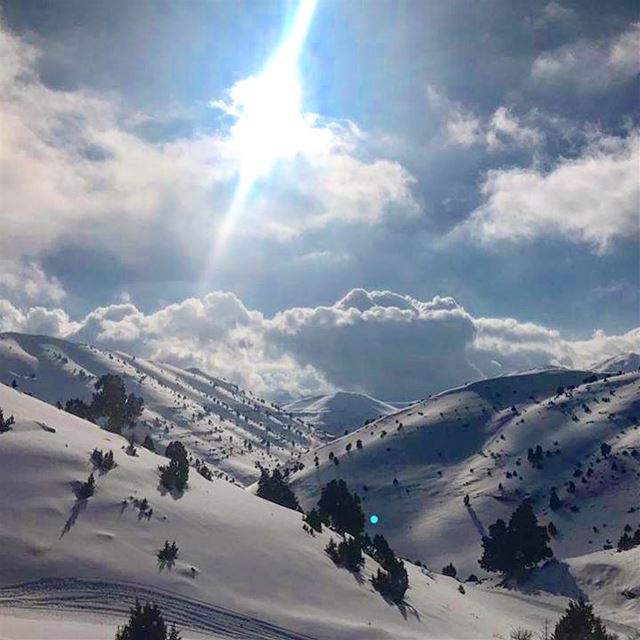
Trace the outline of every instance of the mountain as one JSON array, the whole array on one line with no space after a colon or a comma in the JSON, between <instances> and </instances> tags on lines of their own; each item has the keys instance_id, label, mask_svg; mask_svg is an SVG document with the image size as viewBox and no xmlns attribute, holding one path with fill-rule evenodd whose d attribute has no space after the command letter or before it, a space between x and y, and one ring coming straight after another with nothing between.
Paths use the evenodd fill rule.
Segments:
<instances>
[{"instance_id":1,"label":"mountain","mask_svg":"<svg viewBox=\"0 0 640 640\"><path fill-rule=\"evenodd\" d=\"M425 640L440 638L488 638L506 635L515 625L538 629L545 618L555 622L566 603L566 598L540 598L469 583L462 594L457 581L407 563L410 585L405 604L399 608L386 602L371 586L370 579L379 566L368 557L360 578L334 565L323 550L332 535L328 529L312 537L302 529L302 515L267 502L230 483L218 480L208 481L192 470L186 492L175 496L159 488L158 466L167 463L165 458L139 447L135 456L128 455L126 439L0 383L0 406L16 423L0 435L0 636L9 640L42 638L44 629L49 640L111 640L135 598L156 601L168 619L182 628L185 639L290 640ZM106 473L95 472L94 496L82 499L77 490L93 469L90 458L93 449L113 450L116 467ZM174 566L160 565L155 554L165 541L175 540L180 552ZM628 555L630 565L639 556Z\"/></svg>"},{"instance_id":2,"label":"mountain","mask_svg":"<svg viewBox=\"0 0 640 640\"><path fill-rule=\"evenodd\" d=\"M282 408L295 416L332 435L342 435L346 429L351 430L362 425L366 420L376 419L396 411L396 407L361 393L347 392L340 392L325 395L306 397L287 404Z\"/></svg>"},{"instance_id":3,"label":"mountain","mask_svg":"<svg viewBox=\"0 0 640 640\"><path fill-rule=\"evenodd\" d=\"M564 579L551 581L555 588L574 595L580 579L574 567L590 565L589 554L599 550L597 578L583 585L585 593L596 591L596 585L620 575L613 567L618 556L613 550L626 525L640 527L640 372L606 377L587 371L547 370L483 380L440 394L378 420L303 456L304 468L292 474L292 487L307 509L317 501L321 487L334 478L343 478L362 498L367 515L375 514L380 518L376 527L402 555L419 560L436 571L453 561L459 576L483 575L477 562L481 555L481 539L495 519L507 519L524 497L531 497L538 519L545 524L554 523L560 533L551 543ZM621 584L607 596L606 611L613 619L629 623L640 620L640 598L626 599ZM619 579L636 594L640 593L640 570ZM554 512L550 508L550 491L555 486L563 506ZM537 446L542 450L538 461L534 455ZM469 495L468 508L462 499Z\"/></svg>"},{"instance_id":4,"label":"mountain","mask_svg":"<svg viewBox=\"0 0 640 640\"><path fill-rule=\"evenodd\" d=\"M171 365L138 358L122 352L106 350L51 337L12 333L0 334L0 382L11 384L15 379L18 389L51 404L78 397L88 402L91 398L94 384L98 377L108 373L122 376L128 391L143 397L145 408L135 432L136 440L141 442L149 434L160 451L171 441L180 440L194 457L204 462L219 473L243 484L250 483L260 475L256 465L274 466L302 453L321 442L320 434L283 410L226 380L214 377L198 370L186 370Z\"/></svg>"},{"instance_id":5,"label":"mountain","mask_svg":"<svg viewBox=\"0 0 640 640\"><path fill-rule=\"evenodd\" d=\"M631 352L611 357L597 363L592 367L594 371L604 373L627 373L640 370L640 354Z\"/></svg>"}]
</instances>

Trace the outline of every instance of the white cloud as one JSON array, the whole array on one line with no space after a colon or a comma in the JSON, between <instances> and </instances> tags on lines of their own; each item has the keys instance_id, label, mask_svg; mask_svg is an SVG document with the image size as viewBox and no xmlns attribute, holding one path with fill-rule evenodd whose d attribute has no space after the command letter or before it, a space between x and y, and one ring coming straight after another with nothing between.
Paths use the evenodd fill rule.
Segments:
<instances>
[{"instance_id":1,"label":"white cloud","mask_svg":"<svg viewBox=\"0 0 640 640\"><path fill-rule=\"evenodd\" d=\"M0 165L3 228L0 237L0 254L5 260L32 261L68 245L104 248L128 264L141 265L166 252L189 258L206 253L224 217L241 158L231 130L222 127L215 133L203 133L166 142L149 142L134 130L143 115L129 113L113 98L83 90L55 90L42 84L35 68L41 52L0 25ZM245 210L237 233L291 236L308 229L344 221L374 224L387 214L410 213L418 210L411 193L413 178L398 162L368 156L369 137L351 123L339 123L315 117L305 120L304 144L297 154L278 163L267 184L260 184Z\"/></svg>"},{"instance_id":2,"label":"white cloud","mask_svg":"<svg viewBox=\"0 0 640 640\"><path fill-rule=\"evenodd\" d=\"M553 0L545 5L543 12L544 21L549 22L564 22L573 19L575 15L573 9L567 7Z\"/></svg>"},{"instance_id":3,"label":"white cloud","mask_svg":"<svg viewBox=\"0 0 640 640\"><path fill-rule=\"evenodd\" d=\"M184 366L195 366L228 378L263 395L280 400L339 389L363 391L387 400L414 399L488 375L549 365L585 367L595 361L623 352L640 350L640 327L620 336L608 336L598 330L590 340L567 341L556 331L537 324L508 318L475 318L451 297L437 297L424 302L395 292L354 289L330 306L286 309L270 318L247 307L232 293L214 292L200 298L191 298L146 314L129 302L95 309L79 322L71 322L63 310L38 307L22 310L0 299L0 329L57 335Z\"/></svg>"},{"instance_id":4,"label":"white cloud","mask_svg":"<svg viewBox=\"0 0 640 640\"><path fill-rule=\"evenodd\" d=\"M548 171L538 168L510 168L489 171L482 186L483 203L472 215L465 227L484 241L519 241L547 235L560 234L573 241L590 245L599 252L605 252L613 241L626 237L637 238L640 231L640 183L638 179L638 165L640 138L638 131L633 131L622 137L597 136L577 158L562 159Z\"/></svg>"},{"instance_id":5,"label":"white cloud","mask_svg":"<svg viewBox=\"0 0 640 640\"><path fill-rule=\"evenodd\" d=\"M504 106L500 106L490 117L482 118L474 113L459 102L453 101L432 87L428 87L428 99L434 113L444 121L444 129L445 143L452 146L460 146L466 148L474 146L483 146L493 152L511 147L534 147L539 145L543 142L544 136L540 129L531 123L526 123L523 118L514 114L512 110Z\"/></svg>"},{"instance_id":6,"label":"white cloud","mask_svg":"<svg viewBox=\"0 0 640 640\"><path fill-rule=\"evenodd\" d=\"M625 31L611 38L600 40L583 40L540 55L533 63L531 71L532 77L539 82L559 84L571 83L586 89L597 89L621 83L637 76L640 72L640 23L633 24Z\"/></svg>"},{"instance_id":7,"label":"white cloud","mask_svg":"<svg viewBox=\"0 0 640 640\"><path fill-rule=\"evenodd\" d=\"M0 260L0 295L18 304L32 303L58 303L64 298L66 294L62 285L59 280L46 274L38 264L31 262L19 262L8 260Z\"/></svg>"}]
</instances>

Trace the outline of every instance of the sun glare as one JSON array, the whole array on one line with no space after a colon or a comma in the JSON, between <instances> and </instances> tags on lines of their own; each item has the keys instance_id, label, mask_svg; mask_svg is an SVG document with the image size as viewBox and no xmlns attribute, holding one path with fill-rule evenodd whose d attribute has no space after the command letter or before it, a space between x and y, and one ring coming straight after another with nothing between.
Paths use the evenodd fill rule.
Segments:
<instances>
[{"instance_id":1,"label":"sun glare","mask_svg":"<svg viewBox=\"0 0 640 640\"><path fill-rule=\"evenodd\" d=\"M239 173L238 182L232 201L216 234L216 238L203 280L207 281L211 271L213 261L233 232L248 196L257 179L268 174L276 161L294 156L303 144L307 124L301 111L302 101L302 91L298 69L298 58L315 10L316 0L301 0L285 39L276 53L259 75L249 77L236 83L229 93L229 104L222 105L223 110L236 119L230 131L232 143L239 158Z\"/></svg>"}]
</instances>

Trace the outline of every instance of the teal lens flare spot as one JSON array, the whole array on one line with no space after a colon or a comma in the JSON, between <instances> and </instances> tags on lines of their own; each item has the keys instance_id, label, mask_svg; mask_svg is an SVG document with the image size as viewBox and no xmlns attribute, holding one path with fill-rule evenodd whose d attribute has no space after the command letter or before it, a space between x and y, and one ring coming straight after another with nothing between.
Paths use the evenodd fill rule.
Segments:
<instances>
[{"instance_id":1,"label":"teal lens flare spot","mask_svg":"<svg viewBox=\"0 0 640 640\"><path fill-rule=\"evenodd\" d=\"M371 514L369 518L370 523L374 525L378 523L379 522L379 518L378 515L374 514Z\"/></svg>"}]
</instances>

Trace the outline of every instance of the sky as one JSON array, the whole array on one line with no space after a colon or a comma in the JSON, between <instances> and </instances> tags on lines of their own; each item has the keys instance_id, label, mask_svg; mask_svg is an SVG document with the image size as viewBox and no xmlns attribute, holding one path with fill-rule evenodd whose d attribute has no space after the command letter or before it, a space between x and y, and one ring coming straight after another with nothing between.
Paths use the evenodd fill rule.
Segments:
<instances>
[{"instance_id":1,"label":"sky","mask_svg":"<svg viewBox=\"0 0 640 640\"><path fill-rule=\"evenodd\" d=\"M640 348L640 244L639 127L640 19L637 2L609 1L427 0L171 1L0 0L0 329L58 335L207 369L278 400L336 389L363 391L387 400L410 400L483 375L552 364L584 367L601 358Z\"/></svg>"}]
</instances>

